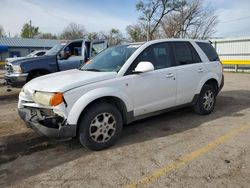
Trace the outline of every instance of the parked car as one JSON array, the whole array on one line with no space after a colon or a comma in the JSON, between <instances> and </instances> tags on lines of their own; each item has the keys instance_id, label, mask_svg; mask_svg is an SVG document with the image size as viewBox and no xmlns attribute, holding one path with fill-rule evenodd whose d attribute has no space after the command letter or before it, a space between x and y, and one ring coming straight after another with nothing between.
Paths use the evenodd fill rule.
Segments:
<instances>
[{"instance_id":1,"label":"parked car","mask_svg":"<svg viewBox=\"0 0 250 188\"><path fill-rule=\"evenodd\" d=\"M18 57L6 58L5 62L6 60L6 63L14 62L12 61L23 59L34 57L42 56L46 54L45 53L48 51L46 50L37 50L32 52L26 56L22 57Z\"/></svg>"},{"instance_id":2,"label":"parked car","mask_svg":"<svg viewBox=\"0 0 250 188\"><path fill-rule=\"evenodd\" d=\"M214 109L217 95L223 86L224 81L223 76L223 69L217 54L209 42L196 40L165 39L151 41L144 43L137 43L122 45L106 49L88 62L79 69L72 70L48 75L37 78L31 81L25 85L20 93L19 98L18 109L20 116L30 128L43 135L54 138L63 138L78 137L82 145L92 150L101 150L113 145L121 134L123 125L139 119L158 114L170 109L174 109L186 106L192 106L197 113L204 115L210 114Z\"/></svg>"},{"instance_id":3,"label":"parked car","mask_svg":"<svg viewBox=\"0 0 250 188\"><path fill-rule=\"evenodd\" d=\"M79 68L81 64L86 62L89 58L95 55L107 47L107 43L105 40L93 41L88 41L81 39L75 40L68 43L63 43L55 45L53 48L46 52L44 56L39 57L22 59L14 61L9 63L7 62L5 67L6 69L5 80L7 84L13 87L22 87L26 83L34 78L47 74L67 70L72 69Z\"/></svg>"}]
</instances>

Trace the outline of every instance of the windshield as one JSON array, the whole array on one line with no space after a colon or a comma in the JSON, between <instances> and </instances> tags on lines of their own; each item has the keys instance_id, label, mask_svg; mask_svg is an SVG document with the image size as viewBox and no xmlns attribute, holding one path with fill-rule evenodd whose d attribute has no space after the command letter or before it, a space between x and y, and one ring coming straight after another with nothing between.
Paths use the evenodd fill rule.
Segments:
<instances>
[{"instance_id":1,"label":"windshield","mask_svg":"<svg viewBox=\"0 0 250 188\"><path fill-rule=\"evenodd\" d=\"M56 45L46 52L45 55L57 55L57 53L66 45L64 44L56 44Z\"/></svg>"},{"instance_id":2,"label":"windshield","mask_svg":"<svg viewBox=\"0 0 250 188\"><path fill-rule=\"evenodd\" d=\"M117 46L109 48L100 53L90 60L80 68L80 70L91 71L101 71L105 72L112 71L118 72L127 60L135 51L141 45L119 45L121 46Z\"/></svg>"}]
</instances>

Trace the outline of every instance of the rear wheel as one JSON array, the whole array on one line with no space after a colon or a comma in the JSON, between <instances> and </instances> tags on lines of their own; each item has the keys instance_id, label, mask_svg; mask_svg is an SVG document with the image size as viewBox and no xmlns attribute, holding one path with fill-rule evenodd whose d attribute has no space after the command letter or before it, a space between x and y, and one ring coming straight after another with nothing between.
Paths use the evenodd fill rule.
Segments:
<instances>
[{"instance_id":1,"label":"rear wheel","mask_svg":"<svg viewBox=\"0 0 250 188\"><path fill-rule=\"evenodd\" d=\"M101 102L93 105L89 107L84 115L83 115L79 125L79 140L81 144L91 150L101 150L109 147L113 145L116 141L120 135L122 130L122 118L120 113L117 109L117 108L110 104L105 102Z\"/></svg>"},{"instance_id":2,"label":"rear wheel","mask_svg":"<svg viewBox=\"0 0 250 188\"><path fill-rule=\"evenodd\" d=\"M216 102L216 93L214 87L210 85L204 85L200 93L197 101L194 107L194 111L199 114L206 115L211 113L214 109Z\"/></svg>"}]
</instances>

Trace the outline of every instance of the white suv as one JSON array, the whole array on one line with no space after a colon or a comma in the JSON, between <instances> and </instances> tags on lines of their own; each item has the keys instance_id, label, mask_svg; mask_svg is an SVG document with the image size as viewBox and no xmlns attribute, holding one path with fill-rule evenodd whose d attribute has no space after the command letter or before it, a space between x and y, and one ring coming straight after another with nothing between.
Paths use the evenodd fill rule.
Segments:
<instances>
[{"instance_id":1,"label":"white suv","mask_svg":"<svg viewBox=\"0 0 250 188\"><path fill-rule=\"evenodd\" d=\"M121 134L123 125L139 119L161 113L167 110L189 105L194 107L195 111L200 114L208 114L212 112L215 106L217 94L223 86L223 68L220 62L217 54L209 42L205 41L173 39L165 39L161 40L156 40L143 43L136 43L117 46L106 49L84 65L78 69L51 74L34 79L25 85L20 93L19 98L18 108L20 116L26 122L27 126L33 129L37 132L52 138L63 138L78 137L82 145L93 150L100 150L111 146Z\"/></svg>"}]
</instances>

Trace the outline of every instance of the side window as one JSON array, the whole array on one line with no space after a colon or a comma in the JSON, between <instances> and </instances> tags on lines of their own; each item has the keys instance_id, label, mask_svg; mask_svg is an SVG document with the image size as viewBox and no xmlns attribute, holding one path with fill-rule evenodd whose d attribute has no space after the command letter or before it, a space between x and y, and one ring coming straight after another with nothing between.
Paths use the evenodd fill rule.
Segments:
<instances>
[{"instance_id":1,"label":"side window","mask_svg":"<svg viewBox=\"0 0 250 188\"><path fill-rule=\"evenodd\" d=\"M202 50L206 55L210 61L219 61L219 59L218 55L213 47L210 43L200 42L196 42L197 44Z\"/></svg>"},{"instance_id":2,"label":"side window","mask_svg":"<svg viewBox=\"0 0 250 188\"><path fill-rule=\"evenodd\" d=\"M64 50L65 52L65 56L66 56L65 58L67 59L72 56L81 56L82 46L82 42L72 42L74 43L70 43L67 47L66 46Z\"/></svg>"},{"instance_id":3,"label":"side window","mask_svg":"<svg viewBox=\"0 0 250 188\"><path fill-rule=\"evenodd\" d=\"M170 67L174 65L173 56L172 58L171 48L169 43L161 43L157 44L154 44L145 49L136 59L129 68L127 72L126 71L126 75L131 74L134 69L135 69L139 62L146 61L147 61L151 62L154 66L154 68L155 70Z\"/></svg>"},{"instance_id":4,"label":"side window","mask_svg":"<svg viewBox=\"0 0 250 188\"><path fill-rule=\"evenodd\" d=\"M177 62L178 65L182 65L198 63L202 61L201 60L199 56L193 47L189 42L173 42L173 46L175 54L175 58Z\"/></svg>"}]
</instances>

